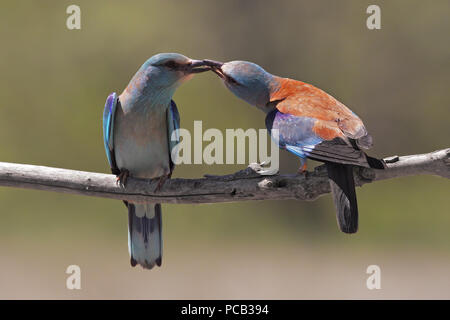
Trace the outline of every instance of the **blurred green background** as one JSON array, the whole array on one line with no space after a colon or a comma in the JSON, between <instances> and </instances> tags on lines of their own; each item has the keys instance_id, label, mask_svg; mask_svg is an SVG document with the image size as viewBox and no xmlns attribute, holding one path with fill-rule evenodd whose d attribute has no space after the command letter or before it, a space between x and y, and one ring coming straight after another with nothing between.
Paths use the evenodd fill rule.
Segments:
<instances>
[{"instance_id":1,"label":"blurred green background","mask_svg":"<svg viewBox=\"0 0 450 320\"><path fill-rule=\"evenodd\" d=\"M66 8L72 1L7 1L0 3L0 161L33 164L109 173L103 147L101 120L105 98L112 90L120 93L143 62L152 55L161 52L178 52L197 59L252 60L274 74L308 82L330 93L360 115L376 142L370 155L381 156L422 153L449 147L450 84L450 2L446 0L427 3L420 1L134 1L76 1L81 8L81 30L68 30ZM127 246L127 217L125 207L118 201L8 188L0 188L0 298L288 298L450 298L450 183L442 177L418 176L380 182L359 187L360 233L350 236L338 232L332 199L328 195L314 202L275 201L202 205L163 205L164 245L163 267L150 271L130 267ZM193 120L203 120L203 128L264 128L264 115L233 96L212 72L199 75L176 92L175 99L180 110L182 128L193 129ZM175 170L174 177L198 177L202 175L231 173L246 166L213 165L181 165ZM72 264L80 265L82 272L82 290L67 291L65 269ZM371 4L380 4L382 29L373 31L366 29L366 8ZM372 264L381 266L381 290L366 289L366 267ZM281 172L295 172L299 165L294 156L281 152Z\"/></svg>"}]
</instances>

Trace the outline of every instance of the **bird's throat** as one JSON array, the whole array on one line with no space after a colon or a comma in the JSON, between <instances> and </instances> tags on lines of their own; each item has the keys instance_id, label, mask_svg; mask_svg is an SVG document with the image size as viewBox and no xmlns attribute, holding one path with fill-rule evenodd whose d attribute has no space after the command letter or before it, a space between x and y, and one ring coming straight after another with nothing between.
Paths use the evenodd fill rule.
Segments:
<instances>
[{"instance_id":1,"label":"bird's throat","mask_svg":"<svg viewBox=\"0 0 450 320\"><path fill-rule=\"evenodd\" d=\"M175 90L151 90L148 92L139 92L138 94L130 93L125 90L119 97L122 107L124 113L134 112L139 113L145 113L159 111L165 112L170 104L173 94Z\"/></svg>"}]
</instances>

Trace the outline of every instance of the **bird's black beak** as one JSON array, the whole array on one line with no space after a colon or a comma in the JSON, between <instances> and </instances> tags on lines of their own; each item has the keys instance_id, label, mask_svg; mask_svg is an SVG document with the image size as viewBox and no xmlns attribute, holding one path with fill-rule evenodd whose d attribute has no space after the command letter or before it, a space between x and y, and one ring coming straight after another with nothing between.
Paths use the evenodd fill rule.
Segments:
<instances>
[{"instance_id":1,"label":"bird's black beak","mask_svg":"<svg viewBox=\"0 0 450 320\"><path fill-rule=\"evenodd\" d=\"M204 60L191 60L191 62L189 65L188 69L188 73L199 73L211 70L211 68L205 64Z\"/></svg>"},{"instance_id":2,"label":"bird's black beak","mask_svg":"<svg viewBox=\"0 0 450 320\"><path fill-rule=\"evenodd\" d=\"M217 61L205 59L203 61L206 66L208 67L221 78L224 79L226 78L222 70L222 67L224 63Z\"/></svg>"}]
</instances>

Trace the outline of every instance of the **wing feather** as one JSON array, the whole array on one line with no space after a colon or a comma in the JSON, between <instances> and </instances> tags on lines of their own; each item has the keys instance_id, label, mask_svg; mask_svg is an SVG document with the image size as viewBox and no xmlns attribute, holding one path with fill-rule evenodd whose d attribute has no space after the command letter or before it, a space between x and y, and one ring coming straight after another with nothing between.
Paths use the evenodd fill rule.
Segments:
<instances>
[{"instance_id":1,"label":"wing feather","mask_svg":"<svg viewBox=\"0 0 450 320\"><path fill-rule=\"evenodd\" d=\"M114 152L114 122L116 110L118 102L117 94L113 91L106 100L105 106L103 114L103 136L105 151L113 174L121 173L117 167Z\"/></svg>"},{"instance_id":2,"label":"wing feather","mask_svg":"<svg viewBox=\"0 0 450 320\"><path fill-rule=\"evenodd\" d=\"M281 100L275 107L281 112L301 117L309 117L320 120L335 122L337 126L346 137L353 139L360 139L367 135L367 131L363 123L359 117L341 102L322 90L312 85L296 80L285 78L280 78L280 89L271 95L271 101Z\"/></svg>"},{"instance_id":3,"label":"wing feather","mask_svg":"<svg viewBox=\"0 0 450 320\"><path fill-rule=\"evenodd\" d=\"M266 116L266 126L273 137L273 129L278 130L278 142L279 146L303 158L307 157L315 160L369 167L365 154L359 148L355 148L349 139L343 135L327 140L317 134L314 130L317 121L322 121L309 117L301 117L290 114L285 114L275 109Z\"/></svg>"},{"instance_id":4,"label":"wing feather","mask_svg":"<svg viewBox=\"0 0 450 320\"><path fill-rule=\"evenodd\" d=\"M180 118L178 110L176 104L172 99L170 106L167 111L167 126L168 130L169 152L169 157L171 161L170 166L172 172L175 165L175 161L176 161L175 157L177 153L175 148L177 147L180 141L179 128L180 130Z\"/></svg>"}]
</instances>

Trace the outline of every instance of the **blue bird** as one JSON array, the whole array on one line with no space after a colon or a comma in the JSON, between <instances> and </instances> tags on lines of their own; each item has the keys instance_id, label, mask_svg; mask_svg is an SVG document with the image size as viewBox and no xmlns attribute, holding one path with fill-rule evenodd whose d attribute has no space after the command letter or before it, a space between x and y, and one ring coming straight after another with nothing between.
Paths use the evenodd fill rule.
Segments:
<instances>
[{"instance_id":1,"label":"blue bird","mask_svg":"<svg viewBox=\"0 0 450 320\"><path fill-rule=\"evenodd\" d=\"M103 117L103 134L105 150L112 173L118 176L118 181L125 185L128 175L138 178L159 178L158 189L162 186L165 180L170 177L174 169L174 161L171 157L171 150L179 142L170 140L174 131L179 128L180 120L176 104L172 99L175 90L184 82L192 78L194 74L209 70L201 67L205 64L200 60L193 60L177 53L162 53L153 56L144 63L131 80L126 88L119 97L115 92L109 95L106 101ZM128 244L130 256L130 262L133 267L138 264L147 269L152 269L156 265L161 266L162 260L162 228L161 205L152 203L135 203L124 201L128 209Z\"/></svg>"}]
</instances>

